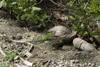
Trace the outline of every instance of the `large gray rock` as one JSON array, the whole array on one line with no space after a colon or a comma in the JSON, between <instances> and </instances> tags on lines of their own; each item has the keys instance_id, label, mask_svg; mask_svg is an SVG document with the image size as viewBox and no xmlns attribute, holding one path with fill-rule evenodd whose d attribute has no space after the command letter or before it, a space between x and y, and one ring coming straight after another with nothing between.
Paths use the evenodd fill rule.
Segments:
<instances>
[{"instance_id":1,"label":"large gray rock","mask_svg":"<svg viewBox=\"0 0 100 67\"><path fill-rule=\"evenodd\" d=\"M80 38L75 38L73 41L73 45L77 48L78 48L84 51L91 51L95 49L95 48L96 47L92 46L93 45Z\"/></svg>"},{"instance_id":2,"label":"large gray rock","mask_svg":"<svg viewBox=\"0 0 100 67\"><path fill-rule=\"evenodd\" d=\"M48 30L48 31L53 33L53 36L58 37L58 38L64 40L62 41L66 43L72 41L75 37L77 32L64 26L56 26Z\"/></svg>"}]
</instances>

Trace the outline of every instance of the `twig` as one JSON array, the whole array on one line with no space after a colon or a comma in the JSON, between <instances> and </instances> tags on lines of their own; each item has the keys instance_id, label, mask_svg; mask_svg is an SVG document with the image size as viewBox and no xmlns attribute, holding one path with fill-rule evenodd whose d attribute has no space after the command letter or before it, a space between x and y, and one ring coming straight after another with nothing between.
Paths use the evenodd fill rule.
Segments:
<instances>
[{"instance_id":1,"label":"twig","mask_svg":"<svg viewBox=\"0 0 100 67\"><path fill-rule=\"evenodd\" d=\"M84 7L85 10L88 4L88 1Z\"/></svg>"},{"instance_id":2,"label":"twig","mask_svg":"<svg viewBox=\"0 0 100 67\"><path fill-rule=\"evenodd\" d=\"M17 67L27 67L25 65L13 64Z\"/></svg>"},{"instance_id":3,"label":"twig","mask_svg":"<svg viewBox=\"0 0 100 67\"><path fill-rule=\"evenodd\" d=\"M60 0L61 5L62 4L62 0Z\"/></svg>"},{"instance_id":4,"label":"twig","mask_svg":"<svg viewBox=\"0 0 100 67\"><path fill-rule=\"evenodd\" d=\"M57 3L52 0L50 0L51 2L59 7L66 8L72 8L85 10L87 9L80 8L82 7L72 6L60 4Z\"/></svg>"},{"instance_id":5,"label":"twig","mask_svg":"<svg viewBox=\"0 0 100 67\"><path fill-rule=\"evenodd\" d=\"M28 57L32 56L32 55L29 51L25 51L22 53Z\"/></svg>"},{"instance_id":6,"label":"twig","mask_svg":"<svg viewBox=\"0 0 100 67\"><path fill-rule=\"evenodd\" d=\"M34 6L39 4L44 0L40 0L40 2L33 5Z\"/></svg>"},{"instance_id":7,"label":"twig","mask_svg":"<svg viewBox=\"0 0 100 67\"><path fill-rule=\"evenodd\" d=\"M2 50L0 46L0 51L2 55L6 56L6 55Z\"/></svg>"},{"instance_id":8,"label":"twig","mask_svg":"<svg viewBox=\"0 0 100 67\"><path fill-rule=\"evenodd\" d=\"M42 67L48 67L49 64L51 60L47 60L49 61Z\"/></svg>"},{"instance_id":9,"label":"twig","mask_svg":"<svg viewBox=\"0 0 100 67\"><path fill-rule=\"evenodd\" d=\"M31 45L31 47L27 50L30 52L33 46L34 47L35 46L41 48L39 49L43 49L38 45L33 45L32 43L23 41L14 40L10 39L5 35L0 34L1 37L7 37L9 41L17 43L25 43Z\"/></svg>"},{"instance_id":10,"label":"twig","mask_svg":"<svg viewBox=\"0 0 100 67\"><path fill-rule=\"evenodd\" d=\"M17 43L25 43L31 45L30 49L27 51L30 51L31 50L33 46L40 47L38 48L43 49L38 45L34 45L31 43L23 41L11 40L10 38L10 41Z\"/></svg>"},{"instance_id":11,"label":"twig","mask_svg":"<svg viewBox=\"0 0 100 67\"><path fill-rule=\"evenodd\" d=\"M25 65L30 66L32 67L33 63L29 62L30 61L25 60L19 56L14 57L17 59L17 58L21 58L20 59Z\"/></svg>"},{"instance_id":12,"label":"twig","mask_svg":"<svg viewBox=\"0 0 100 67\"><path fill-rule=\"evenodd\" d=\"M62 5L56 3L52 0L50 0L52 3L58 6L66 6L64 5L60 4Z\"/></svg>"},{"instance_id":13,"label":"twig","mask_svg":"<svg viewBox=\"0 0 100 67\"><path fill-rule=\"evenodd\" d=\"M74 4L75 0L74 0L72 4Z\"/></svg>"}]
</instances>

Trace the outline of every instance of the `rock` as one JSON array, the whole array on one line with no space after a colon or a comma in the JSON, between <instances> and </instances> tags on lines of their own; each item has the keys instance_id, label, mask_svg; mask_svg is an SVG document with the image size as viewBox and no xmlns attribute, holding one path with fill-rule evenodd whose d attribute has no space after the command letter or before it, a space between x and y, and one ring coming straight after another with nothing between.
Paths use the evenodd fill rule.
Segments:
<instances>
[{"instance_id":1,"label":"rock","mask_svg":"<svg viewBox=\"0 0 100 67\"><path fill-rule=\"evenodd\" d=\"M48 30L48 31L53 33L55 37L56 36L60 36L65 34L69 34L71 32L67 27L61 26L56 26L52 28Z\"/></svg>"},{"instance_id":2,"label":"rock","mask_svg":"<svg viewBox=\"0 0 100 67\"><path fill-rule=\"evenodd\" d=\"M62 39L64 43L67 43L71 41L75 38L77 32L71 29L66 28L68 27L60 26L56 26L48 30L48 31L53 33L54 36L60 38L58 39Z\"/></svg>"},{"instance_id":3,"label":"rock","mask_svg":"<svg viewBox=\"0 0 100 67\"><path fill-rule=\"evenodd\" d=\"M84 51L91 51L95 49L96 48L89 43L84 40L83 40L80 38L75 38L73 41L73 45L77 48L78 48Z\"/></svg>"},{"instance_id":4,"label":"rock","mask_svg":"<svg viewBox=\"0 0 100 67\"><path fill-rule=\"evenodd\" d=\"M54 17L58 20L61 19L59 20L64 21L68 20L68 15L62 14L62 13L58 11L54 11L56 12L53 12Z\"/></svg>"},{"instance_id":5,"label":"rock","mask_svg":"<svg viewBox=\"0 0 100 67\"><path fill-rule=\"evenodd\" d=\"M100 22L98 22L96 23L97 29L99 32L100 30Z\"/></svg>"},{"instance_id":6,"label":"rock","mask_svg":"<svg viewBox=\"0 0 100 67\"><path fill-rule=\"evenodd\" d=\"M94 36L93 36L98 42L100 45L100 36L96 35Z\"/></svg>"},{"instance_id":7,"label":"rock","mask_svg":"<svg viewBox=\"0 0 100 67\"><path fill-rule=\"evenodd\" d=\"M66 34L58 37L63 40L64 43L66 43L70 42L76 37L77 31L75 31L73 30L70 34Z\"/></svg>"},{"instance_id":8,"label":"rock","mask_svg":"<svg viewBox=\"0 0 100 67\"><path fill-rule=\"evenodd\" d=\"M91 66L91 63L88 63L88 66Z\"/></svg>"},{"instance_id":9,"label":"rock","mask_svg":"<svg viewBox=\"0 0 100 67\"><path fill-rule=\"evenodd\" d=\"M86 62L83 64L86 66L89 64Z\"/></svg>"},{"instance_id":10,"label":"rock","mask_svg":"<svg viewBox=\"0 0 100 67\"><path fill-rule=\"evenodd\" d=\"M22 36L20 35L18 36L12 36L11 39L16 40L18 40L22 39Z\"/></svg>"}]
</instances>

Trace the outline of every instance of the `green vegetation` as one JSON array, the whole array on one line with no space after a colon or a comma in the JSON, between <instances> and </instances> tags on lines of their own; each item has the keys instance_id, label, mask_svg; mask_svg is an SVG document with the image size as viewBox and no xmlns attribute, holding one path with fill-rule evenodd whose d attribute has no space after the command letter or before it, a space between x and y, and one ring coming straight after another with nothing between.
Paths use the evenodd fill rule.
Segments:
<instances>
[{"instance_id":1,"label":"green vegetation","mask_svg":"<svg viewBox=\"0 0 100 67\"><path fill-rule=\"evenodd\" d=\"M33 61L33 66L31 67L36 67L36 66Z\"/></svg>"},{"instance_id":2,"label":"green vegetation","mask_svg":"<svg viewBox=\"0 0 100 67\"><path fill-rule=\"evenodd\" d=\"M39 11L42 9L33 5L35 5L37 1L35 0L1 0L0 3L0 8L3 8L9 12L10 15L11 13L12 17L15 17L19 20L31 22L35 24L38 24L36 23L41 22L41 24L45 27L46 26L44 20L47 18L49 18L49 15L48 17L45 11L40 17L39 15Z\"/></svg>"},{"instance_id":3,"label":"green vegetation","mask_svg":"<svg viewBox=\"0 0 100 67\"><path fill-rule=\"evenodd\" d=\"M86 37L87 36L89 41L90 39L91 41L91 37L93 42L93 35L99 35L100 37L100 32L99 31L95 31L94 28L96 26L94 26L96 22L96 21L100 21L100 0L91 0L93 1L85 0L64 0L68 2L67 5L68 7L69 5L69 11L71 15L68 17L74 22L73 25L74 29L77 30L78 34L82 36L82 38Z\"/></svg>"},{"instance_id":4,"label":"green vegetation","mask_svg":"<svg viewBox=\"0 0 100 67\"><path fill-rule=\"evenodd\" d=\"M10 61L14 60L15 57L19 55L20 56L22 56L22 54L16 50L13 50L11 51L7 49L5 49L6 56L1 56L3 57L5 61ZM2 63L0 67L12 67L14 66L10 65L6 62L5 62L3 63Z\"/></svg>"},{"instance_id":5,"label":"green vegetation","mask_svg":"<svg viewBox=\"0 0 100 67\"><path fill-rule=\"evenodd\" d=\"M8 66L7 62L3 63L2 64L0 67L8 67Z\"/></svg>"},{"instance_id":6,"label":"green vegetation","mask_svg":"<svg viewBox=\"0 0 100 67\"><path fill-rule=\"evenodd\" d=\"M22 56L22 54L16 50L9 51L7 48L5 51L5 53L8 55L4 56L3 57L5 61L10 61L14 60L15 57L19 55L20 56Z\"/></svg>"},{"instance_id":7,"label":"green vegetation","mask_svg":"<svg viewBox=\"0 0 100 67\"><path fill-rule=\"evenodd\" d=\"M40 43L45 41L49 39L51 38L49 37L53 34L51 33L48 34L48 35L43 38L44 37L40 38L39 43L40 41Z\"/></svg>"}]
</instances>

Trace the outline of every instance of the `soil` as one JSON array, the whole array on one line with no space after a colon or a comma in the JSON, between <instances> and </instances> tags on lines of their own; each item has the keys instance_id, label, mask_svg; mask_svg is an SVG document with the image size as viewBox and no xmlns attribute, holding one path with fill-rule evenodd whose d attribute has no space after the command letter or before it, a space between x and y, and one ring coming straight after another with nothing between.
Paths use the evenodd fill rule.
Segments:
<instances>
[{"instance_id":1,"label":"soil","mask_svg":"<svg viewBox=\"0 0 100 67\"><path fill-rule=\"evenodd\" d=\"M51 37L51 39L43 42L42 43L38 42L35 41L39 40L42 37L46 37L44 36L48 35L48 29L49 29L57 25L69 26L69 23L72 21L68 20L64 21L58 20L57 19L52 16L54 15L52 15L54 11L59 11L63 12L59 9L60 8L56 6L49 1L44 1L38 5L37 6L42 8L42 12L41 10L40 14L44 11L45 11L52 17L49 19L47 19L46 23L47 27L45 28L40 25L35 25L31 23L28 24L17 20L11 19L10 15L9 15L4 11L0 11L0 34L5 36L0 36L0 45L2 50L5 51L6 47L7 48L10 50L18 50L20 52L27 50L30 46L31 45L26 45L21 43L17 43L6 41L9 39L12 39L18 41L28 42L33 44L34 45L32 49L30 51L31 54L36 55L40 57L45 57L45 59L43 60L47 61L45 60L50 60L49 64L48 65L44 64L42 64L42 66L38 65L41 67L43 66L46 67L72 67L70 66L74 67L96 67L100 66L100 50L99 50L100 48L98 48L98 50L92 52L82 51L79 50L73 46L72 42L70 43L63 43L58 40L56 40L56 37ZM0 52L0 64L1 66L5 61L1 56L3 56ZM13 61L9 62L9 67L10 67L11 64L13 67L17 67L13 64L16 64L16 62L11 62ZM34 58L32 57L28 59L28 61L33 62L34 62ZM74 61L73 64L73 66L72 66L71 62ZM21 61L20 63L17 64L21 65ZM68 13L66 12L68 11L64 12L62 13ZM26 59L25 57L22 58ZM77 59L77 63L76 61ZM49 4L46 4L47 3ZM52 5L49 5L50 4ZM8 39L7 38L8 36Z\"/></svg>"}]
</instances>

